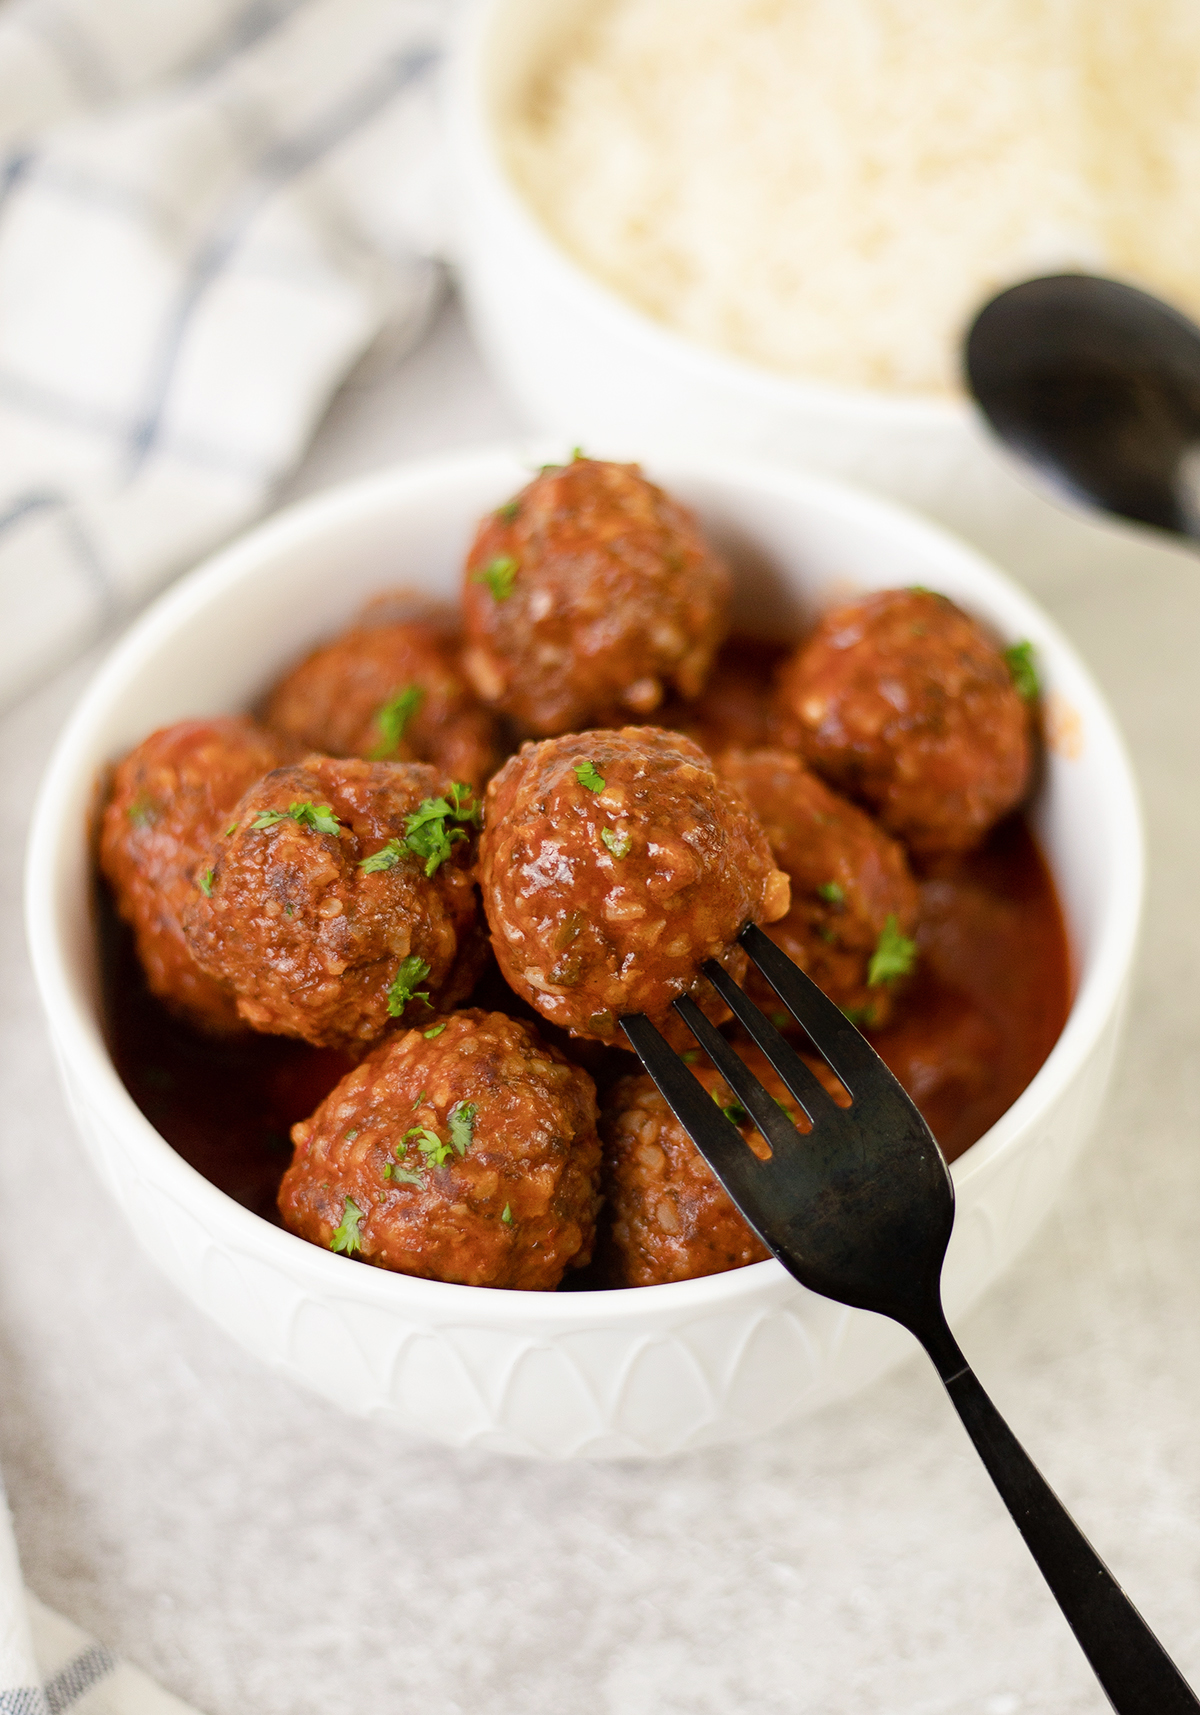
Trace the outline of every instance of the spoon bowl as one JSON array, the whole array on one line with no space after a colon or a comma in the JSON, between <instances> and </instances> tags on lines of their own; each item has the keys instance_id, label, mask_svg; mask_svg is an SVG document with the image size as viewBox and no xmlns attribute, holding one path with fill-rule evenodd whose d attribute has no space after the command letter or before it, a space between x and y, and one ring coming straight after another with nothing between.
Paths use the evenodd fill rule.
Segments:
<instances>
[{"instance_id":1,"label":"spoon bowl","mask_svg":"<svg viewBox=\"0 0 1200 1715\"><path fill-rule=\"evenodd\" d=\"M1144 291L1111 279L1083 274L1065 274L1028 280L997 295L979 312L966 339L964 364L968 385L994 432L1009 450L1072 500L1196 540L1200 530L1200 329L1181 313Z\"/></svg>"}]
</instances>

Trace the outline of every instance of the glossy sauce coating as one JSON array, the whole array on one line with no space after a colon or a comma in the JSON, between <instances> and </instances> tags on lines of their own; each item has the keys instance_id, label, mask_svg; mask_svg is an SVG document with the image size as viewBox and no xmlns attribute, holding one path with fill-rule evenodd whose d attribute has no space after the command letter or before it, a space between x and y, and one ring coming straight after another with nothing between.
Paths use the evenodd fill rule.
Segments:
<instances>
[{"instance_id":1,"label":"glossy sauce coating","mask_svg":"<svg viewBox=\"0 0 1200 1715\"><path fill-rule=\"evenodd\" d=\"M890 922L894 936L911 937L917 922L918 894L903 849L860 809L831 790L796 755L780 750L729 750L716 759L720 772L739 791L763 825L776 861L791 882L791 904L787 915L768 927L769 936L838 1004L872 1026L883 1025L891 1014L895 983L890 981L869 982L872 959ZM752 969L746 986L753 999L769 1013L779 1005L768 984Z\"/></svg>"},{"instance_id":2,"label":"glossy sauce coating","mask_svg":"<svg viewBox=\"0 0 1200 1715\"><path fill-rule=\"evenodd\" d=\"M221 1034L243 1030L232 991L225 982L199 969L185 940L181 922L184 909L196 895L196 876L203 873L206 853L247 788L294 753L291 745L244 716L183 721L150 735L117 765L100 827L99 862L121 915L132 925L150 989L173 1011L203 1031Z\"/></svg>"},{"instance_id":3,"label":"glossy sauce coating","mask_svg":"<svg viewBox=\"0 0 1200 1715\"><path fill-rule=\"evenodd\" d=\"M429 763L447 778L481 787L501 759L495 720L477 701L459 670L452 640L432 624L411 622L355 626L317 649L280 680L269 695L264 712L265 723L307 748L334 756Z\"/></svg>"},{"instance_id":4,"label":"glossy sauce coating","mask_svg":"<svg viewBox=\"0 0 1200 1715\"><path fill-rule=\"evenodd\" d=\"M599 1203L595 1089L591 1079L543 1041L532 1026L499 1013L470 1010L452 1014L388 1039L340 1082L312 1117L294 1126L295 1157L281 1184L279 1202L284 1224L304 1238L386 1269L469 1285L545 1291L555 1289L566 1269L590 1260Z\"/></svg>"},{"instance_id":5,"label":"glossy sauce coating","mask_svg":"<svg viewBox=\"0 0 1200 1715\"><path fill-rule=\"evenodd\" d=\"M784 740L800 748L815 769L836 788L871 808L885 828L916 853L927 855L968 850L1026 796L1032 767L1029 709L1018 694L1004 657L978 624L943 597L920 589L883 591L829 613L783 669L778 688Z\"/></svg>"},{"instance_id":6,"label":"glossy sauce coating","mask_svg":"<svg viewBox=\"0 0 1200 1715\"><path fill-rule=\"evenodd\" d=\"M255 1029L300 1037L317 1046L361 1049L376 1041L398 1016L393 985L408 958L426 967L413 977L409 1016L454 1005L468 993L478 972L480 950L472 876L475 825L469 821L454 824L458 837L431 878L424 859L405 845L406 819L425 800L439 796L448 783L427 765L312 757L301 766L275 770L247 793L205 858L212 874L208 896L197 891L184 915L184 931L197 964L236 992L239 1012ZM374 871L362 865L395 841L395 862ZM313 824L320 812L337 819L336 832Z\"/></svg>"},{"instance_id":7,"label":"glossy sauce coating","mask_svg":"<svg viewBox=\"0 0 1200 1715\"><path fill-rule=\"evenodd\" d=\"M537 737L651 716L671 692L690 699L698 694L727 627L729 571L705 542L693 514L641 475L638 467L578 458L568 465L548 468L507 504L482 520L468 557L462 596L466 636L465 669L481 699L509 716L523 732Z\"/></svg>"},{"instance_id":8,"label":"glossy sauce coating","mask_svg":"<svg viewBox=\"0 0 1200 1715\"><path fill-rule=\"evenodd\" d=\"M678 1021L668 1012L674 998L693 989L715 1017L727 1016L698 972L707 959L716 959L739 978L747 963L735 939L746 921L771 922L788 910L788 885L756 820L698 747L679 735L645 727L594 731L527 745L495 776L488 789L478 872L496 959L508 984L550 1021L584 1037L613 1041L621 1013L642 1012L676 1036Z\"/></svg>"}]
</instances>

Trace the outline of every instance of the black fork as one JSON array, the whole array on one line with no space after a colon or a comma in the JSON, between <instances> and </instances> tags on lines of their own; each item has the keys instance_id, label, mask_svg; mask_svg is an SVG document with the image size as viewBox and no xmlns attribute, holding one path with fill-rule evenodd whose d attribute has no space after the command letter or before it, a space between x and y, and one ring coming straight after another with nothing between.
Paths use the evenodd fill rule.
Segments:
<instances>
[{"instance_id":1,"label":"black fork","mask_svg":"<svg viewBox=\"0 0 1200 1715\"><path fill-rule=\"evenodd\" d=\"M954 1218L954 1187L938 1145L918 1110L876 1052L821 990L753 924L742 932L740 943L850 1094L851 1106L839 1107L792 1047L718 964L710 962L704 972L775 1069L811 1122L812 1131L802 1135L689 996L674 1005L771 1148L769 1160L759 1158L646 1016L624 1018L624 1033L681 1123L762 1242L803 1285L836 1301L888 1315L911 1331L931 1358L977 1450L1118 1715L1194 1715L1200 1704L1166 1653L1032 1463L976 1378L949 1329L941 1304L940 1277Z\"/></svg>"}]
</instances>

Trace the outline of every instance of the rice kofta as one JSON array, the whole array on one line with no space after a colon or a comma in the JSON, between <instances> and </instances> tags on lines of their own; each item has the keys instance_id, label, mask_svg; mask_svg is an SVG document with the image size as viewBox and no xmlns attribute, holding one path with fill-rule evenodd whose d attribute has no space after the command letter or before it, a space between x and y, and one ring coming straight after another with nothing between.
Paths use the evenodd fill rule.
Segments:
<instances>
[{"instance_id":1,"label":"rice kofta","mask_svg":"<svg viewBox=\"0 0 1200 1715\"><path fill-rule=\"evenodd\" d=\"M835 788L860 801L912 852L927 856L966 851L979 843L991 827L1024 798L1030 782L1032 755L1030 711L1004 655L979 624L944 597L924 589L885 590L830 612L785 666L779 683L784 735Z\"/></svg>"},{"instance_id":2,"label":"rice kofta","mask_svg":"<svg viewBox=\"0 0 1200 1715\"><path fill-rule=\"evenodd\" d=\"M549 466L515 497L482 520L468 556L462 593L467 645L463 665L481 699L510 717L522 734L537 737L651 716L671 691L686 700L698 696L727 627L730 580L727 568L706 542L692 513L643 476L637 467L577 457L565 466Z\"/></svg>"},{"instance_id":3,"label":"rice kofta","mask_svg":"<svg viewBox=\"0 0 1200 1715\"><path fill-rule=\"evenodd\" d=\"M452 638L430 623L410 621L357 625L313 651L278 682L267 699L263 716L267 725L312 750L339 757L428 762L448 778L481 788L499 760L495 718L479 704L458 667Z\"/></svg>"},{"instance_id":4,"label":"rice kofta","mask_svg":"<svg viewBox=\"0 0 1200 1715\"><path fill-rule=\"evenodd\" d=\"M246 789L293 754L293 746L243 716L182 721L149 735L116 766L99 832L99 863L120 916L130 925L149 988L172 1012L206 1033L224 1034L245 1029L232 990L224 980L199 968L185 940L180 919L206 869L206 852Z\"/></svg>"},{"instance_id":5,"label":"rice kofta","mask_svg":"<svg viewBox=\"0 0 1200 1715\"><path fill-rule=\"evenodd\" d=\"M290 1231L352 1260L439 1281L546 1292L573 1282L619 1287L679 1281L746 1265L767 1255L625 1044L621 1018L641 1012L663 1030L755 1151L765 1147L672 1005L689 993L717 1026L731 1017L703 971L715 959L786 1029L792 1023L738 944L744 925L757 922L876 1042L955 1155L1027 1085L1065 1019L1070 994L1066 940L1052 882L1017 808L1030 785L1036 729L1032 672L949 600L921 589L883 590L830 612L799 647L728 636L729 574L687 510L632 467L579 457L546 469L480 523L464 569L463 633L377 609L291 667L262 701L265 726L241 717L185 721L150 736L116 767L100 835L100 865L153 993L126 1032L121 988L109 976L115 1055L156 1052L153 1120L183 1154L206 1123L204 1076L246 1091L237 1146L263 1132L256 1196L274 1195L287 1130L295 1148L277 1202ZM804 1116L760 1052L734 1033L737 1050L804 1130ZM808 1062L837 1100L846 1094L825 1066ZM151 1089L142 1061L129 1087Z\"/></svg>"},{"instance_id":6,"label":"rice kofta","mask_svg":"<svg viewBox=\"0 0 1200 1715\"><path fill-rule=\"evenodd\" d=\"M591 1077L542 1040L534 1026L496 1012L465 1009L391 1036L342 1080L311 1117L293 1128L296 1152L280 1189L280 1210L287 1228L321 1245L398 1272L471 1285L548 1291L591 1258L600 1199L596 1096Z\"/></svg>"},{"instance_id":7,"label":"rice kofta","mask_svg":"<svg viewBox=\"0 0 1200 1715\"><path fill-rule=\"evenodd\" d=\"M493 948L505 981L544 1017L577 1036L617 1042L621 1014L642 1012L676 1040L683 1027L669 1009L676 997L690 992L716 1020L729 1015L700 973L705 961L716 959L739 980L748 962L736 939L746 922L771 923L788 910L789 885L755 816L699 748L681 735L645 726L595 731L526 744L494 777L488 788L478 870Z\"/></svg>"},{"instance_id":8,"label":"rice kofta","mask_svg":"<svg viewBox=\"0 0 1200 1715\"><path fill-rule=\"evenodd\" d=\"M188 944L200 968L235 992L239 1014L256 1030L299 1037L316 1046L354 1050L374 1043L399 1018L409 1019L457 1004L473 987L481 957L472 874L479 807L467 786L449 784L428 765L309 756L303 764L273 771L243 796L206 857L206 870L183 915Z\"/></svg>"}]
</instances>

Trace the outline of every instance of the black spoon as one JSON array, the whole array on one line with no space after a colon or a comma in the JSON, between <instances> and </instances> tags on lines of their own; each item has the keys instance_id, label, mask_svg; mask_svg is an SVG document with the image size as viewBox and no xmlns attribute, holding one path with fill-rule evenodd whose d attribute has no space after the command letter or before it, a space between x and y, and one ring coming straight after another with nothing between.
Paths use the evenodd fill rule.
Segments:
<instances>
[{"instance_id":1,"label":"black spoon","mask_svg":"<svg viewBox=\"0 0 1200 1715\"><path fill-rule=\"evenodd\" d=\"M979 312L967 337L963 359L968 385L994 431L1010 450L1073 500L1200 541L1200 329L1181 313L1151 295L1112 279L1083 274L1065 274L1028 280L997 295Z\"/></svg>"}]
</instances>

